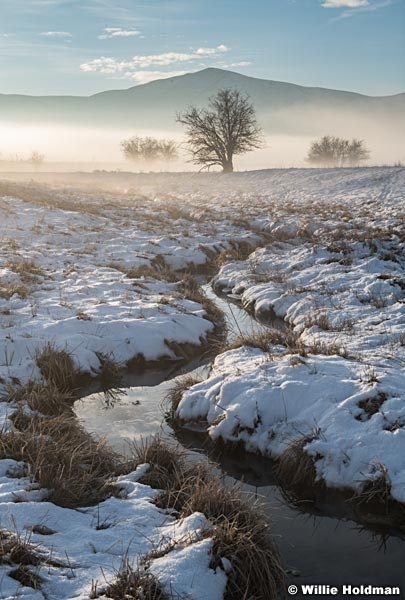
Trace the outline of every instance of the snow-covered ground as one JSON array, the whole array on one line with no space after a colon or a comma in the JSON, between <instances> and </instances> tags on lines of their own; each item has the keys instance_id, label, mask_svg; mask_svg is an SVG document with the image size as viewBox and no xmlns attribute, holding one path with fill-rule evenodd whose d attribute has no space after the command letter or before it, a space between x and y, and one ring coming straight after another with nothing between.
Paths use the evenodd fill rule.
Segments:
<instances>
[{"instance_id":1,"label":"snow-covered ground","mask_svg":"<svg viewBox=\"0 0 405 600\"><path fill-rule=\"evenodd\" d=\"M0 238L2 242L0 261L0 385L41 378L36 363L36 355L48 342L57 349L70 353L78 370L95 375L101 370L99 356L107 356L120 365L141 354L149 362L163 357L177 358L166 342L199 344L214 327L200 304L183 298L177 283L169 283L142 275L144 266L167 264L174 269L203 265L208 261L208 255L229 247L230 243L249 239L253 244L258 238L222 220L217 224L211 220L200 224L185 212L167 212L167 203L151 199L135 202L133 206L120 205L120 198L104 207L104 198L84 200L79 194L71 200L74 209L87 200L89 213L37 205L11 197L3 197L0 202ZM194 213L195 207L187 205L188 212Z\"/></svg>"},{"instance_id":2,"label":"snow-covered ground","mask_svg":"<svg viewBox=\"0 0 405 600\"><path fill-rule=\"evenodd\" d=\"M183 420L206 419L211 437L244 442L248 449L279 456L293 439L309 436L306 451L314 458L317 474L331 486L346 486L360 491L364 481L388 476L392 497L405 503L405 301L405 171L399 167L331 170L281 170L232 174L134 176L124 193L87 193L60 185L41 199L41 190L33 187L34 201L29 200L30 185L25 185L22 193L0 193L0 382L1 388L42 378L35 359L46 344L70 353L77 369L96 375L100 368L100 356L107 356L122 365L139 354L150 360L175 356L170 342L200 344L214 327L200 303L184 298L179 284L141 274L143 265L180 269L203 264L225 249L229 254L214 283L260 314L276 314L285 320L299 344L308 346L305 353L278 344L265 351L250 347L232 350L217 357L210 377L185 393L177 411ZM197 535L208 523L199 513L180 523L150 503L154 490L137 482L138 473L124 476L116 484L126 489L126 498L109 498L95 508L67 509L50 504L28 478L14 476L18 465L9 459L0 460L1 527L26 539L63 565L38 568L43 582L39 590L23 587L8 575L13 566L0 564L0 598L52 599L87 598L93 581L114 574L125 557L136 566L138 558L168 539L187 537L187 544L178 543L167 555L154 561L151 568L163 585L193 599L222 599L227 575L209 568L212 542ZM246 241L258 248L246 261L235 261L235 243ZM0 403L2 425L13 428L8 418L14 406ZM46 526L56 533L43 536L35 526ZM100 521L109 523L108 528L96 528Z\"/></svg>"},{"instance_id":3,"label":"snow-covered ground","mask_svg":"<svg viewBox=\"0 0 405 600\"><path fill-rule=\"evenodd\" d=\"M216 358L210 378L185 393L176 413L183 421L206 420L211 438L244 443L247 449L278 458L293 441L307 437L305 451L313 458L318 479L333 487L351 488L360 493L366 482L386 480L392 498L405 503L405 226L405 170L371 170L329 173L330 187L325 186L328 173L312 174L313 195L305 188L288 192L292 214L278 219L266 218L266 227L273 239L267 247L258 249L246 260L225 264L214 280L214 287L229 294L258 315L282 318L287 325L288 344L280 344L283 334L265 351L254 348L232 350ZM292 181L297 185L300 172L294 171ZM301 185L308 186L308 180L303 173ZM263 227L263 221L255 220L256 225Z\"/></svg>"}]
</instances>

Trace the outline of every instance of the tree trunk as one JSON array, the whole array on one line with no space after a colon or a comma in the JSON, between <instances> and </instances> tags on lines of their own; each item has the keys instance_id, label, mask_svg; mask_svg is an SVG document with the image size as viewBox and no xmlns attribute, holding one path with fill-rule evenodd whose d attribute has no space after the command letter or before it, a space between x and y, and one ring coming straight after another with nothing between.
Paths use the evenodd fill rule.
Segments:
<instances>
[{"instance_id":1,"label":"tree trunk","mask_svg":"<svg viewBox=\"0 0 405 600\"><path fill-rule=\"evenodd\" d=\"M232 158L223 162L222 166L223 168L223 173L232 173L233 171L233 163Z\"/></svg>"}]
</instances>

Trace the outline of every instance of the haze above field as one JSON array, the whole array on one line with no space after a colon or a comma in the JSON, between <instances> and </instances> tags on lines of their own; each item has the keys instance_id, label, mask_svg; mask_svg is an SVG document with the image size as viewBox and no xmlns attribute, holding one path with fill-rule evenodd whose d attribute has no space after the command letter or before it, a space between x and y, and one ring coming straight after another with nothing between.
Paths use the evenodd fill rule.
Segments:
<instances>
[{"instance_id":1,"label":"haze above field","mask_svg":"<svg viewBox=\"0 0 405 600\"><path fill-rule=\"evenodd\" d=\"M372 153L372 162L396 162L404 159L404 146L397 133L405 124L405 94L382 97L371 97L349 92L299 86L288 83L258 79L221 69L209 68L198 72L156 81L124 90L112 90L88 97L0 95L0 103L2 139L0 147L2 158L22 157L34 149L44 153L48 161L121 162L122 158L119 145L121 140L132 135L154 135L158 137L171 137L181 141L183 129L176 121L176 115L192 103L203 107L218 89L235 88L248 94L256 109L257 116L267 141L265 149L240 158L238 168L302 165L310 140L314 137L330 133L336 135L365 139Z\"/></svg>"}]
</instances>

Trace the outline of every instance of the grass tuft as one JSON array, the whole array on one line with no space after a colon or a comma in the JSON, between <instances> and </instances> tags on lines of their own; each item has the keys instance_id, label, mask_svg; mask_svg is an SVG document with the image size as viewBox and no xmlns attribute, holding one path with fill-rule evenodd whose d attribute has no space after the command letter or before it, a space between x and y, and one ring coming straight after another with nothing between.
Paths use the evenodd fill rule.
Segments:
<instances>
[{"instance_id":1,"label":"grass tuft","mask_svg":"<svg viewBox=\"0 0 405 600\"><path fill-rule=\"evenodd\" d=\"M317 481L317 475L313 458L305 451L305 447L312 441L318 438L320 433L318 430L311 434L294 439L283 452L279 459L277 473L282 486L290 490L297 490L304 493L311 491L316 487L323 486L323 482Z\"/></svg>"},{"instance_id":2,"label":"grass tuft","mask_svg":"<svg viewBox=\"0 0 405 600\"><path fill-rule=\"evenodd\" d=\"M25 415L23 419L15 419L14 424L20 426L23 431L0 431L0 458L12 458L18 461L23 461L27 464L28 474L40 487L49 490L49 501L63 507L78 507L97 503L109 494L107 484L112 476L120 469L122 462L119 456L106 444L105 440L96 440L80 426L73 414L64 413L55 417L43 417L36 415Z\"/></svg>"},{"instance_id":3,"label":"grass tuft","mask_svg":"<svg viewBox=\"0 0 405 600\"><path fill-rule=\"evenodd\" d=\"M167 403L168 409L166 413L166 416L171 423L177 420L176 412L181 401L183 395L188 389L202 381L201 379L192 374L187 374L177 379L173 387L169 391L165 398L165 403Z\"/></svg>"},{"instance_id":4,"label":"grass tuft","mask_svg":"<svg viewBox=\"0 0 405 600\"><path fill-rule=\"evenodd\" d=\"M39 412L45 415L52 416L60 415L70 410L74 399L73 395L69 392L58 389L54 384L50 383L46 385L31 381L23 386L10 387L4 399L9 402L24 402L31 410ZM21 405L14 414L14 423L18 418L22 418L25 413Z\"/></svg>"},{"instance_id":5,"label":"grass tuft","mask_svg":"<svg viewBox=\"0 0 405 600\"><path fill-rule=\"evenodd\" d=\"M102 592L97 592L98 582L93 582L92 590L89 597L92 600L103 597L112 600L169 600L169 596L164 593L157 580L147 569L138 568L134 570L130 565L126 564L120 569L113 582L110 582Z\"/></svg>"},{"instance_id":6,"label":"grass tuft","mask_svg":"<svg viewBox=\"0 0 405 600\"><path fill-rule=\"evenodd\" d=\"M49 341L41 350L37 352L36 361L42 375L45 381L53 386L57 389L63 392L73 391L75 387L75 382L77 377L77 373L71 356L66 350L57 350Z\"/></svg>"},{"instance_id":7,"label":"grass tuft","mask_svg":"<svg viewBox=\"0 0 405 600\"><path fill-rule=\"evenodd\" d=\"M184 458L183 452L166 446L159 438L154 438L151 443L151 451L146 444L137 459L151 463L153 483L159 476L159 485L163 491L154 499L157 507L175 510L181 519L197 512L202 512L213 524L204 534L208 537L212 537L214 541L214 552L211 567L215 568L222 565L222 558L228 559L232 565L224 598L230 600L235 598L257 600L265 598L277 598L284 587L284 575L274 543L264 514L258 505L243 497L240 487L225 488L208 467L201 465L188 465ZM151 476L147 472L140 482L150 484Z\"/></svg>"}]
</instances>

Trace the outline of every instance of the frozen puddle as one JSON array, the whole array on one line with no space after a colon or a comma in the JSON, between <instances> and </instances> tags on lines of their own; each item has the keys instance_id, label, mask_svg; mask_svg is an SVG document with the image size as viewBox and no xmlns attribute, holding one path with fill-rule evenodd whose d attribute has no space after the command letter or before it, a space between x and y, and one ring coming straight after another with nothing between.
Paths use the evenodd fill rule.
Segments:
<instances>
[{"instance_id":1,"label":"frozen puddle","mask_svg":"<svg viewBox=\"0 0 405 600\"><path fill-rule=\"evenodd\" d=\"M389 532L379 535L361 527L351 520L335 517L343 509L325 505L319 515L302 512L291 507L283 498L278 486L273 482L270 462L256 457L236 458L221 456L218 465L228 483L243 479L246 492L257 494L263 501L291 584L316 583L340 586L347 583L358 585L400 586L405 593L405 573L403 568L405 551L405 540ZM139 376L120 398L109 400L98 393L76 402L75 409L86 428L101 436L105 436L114 447L124 452L129 440L145 438L159 432L172 441L175 435L164 419L164 398L173 385L173 371L166 370ZM217 297L208 286L204 286L206 291L226 314L230 336L252 333L263 327L237 306L222 298ZM205 452L199 437L189 431L180 437L182 445L200 452ZM208 366L201 365L197 370L208 370ZM192 456L196 460L196 451Z\"/></svg>"}]
</instances>

